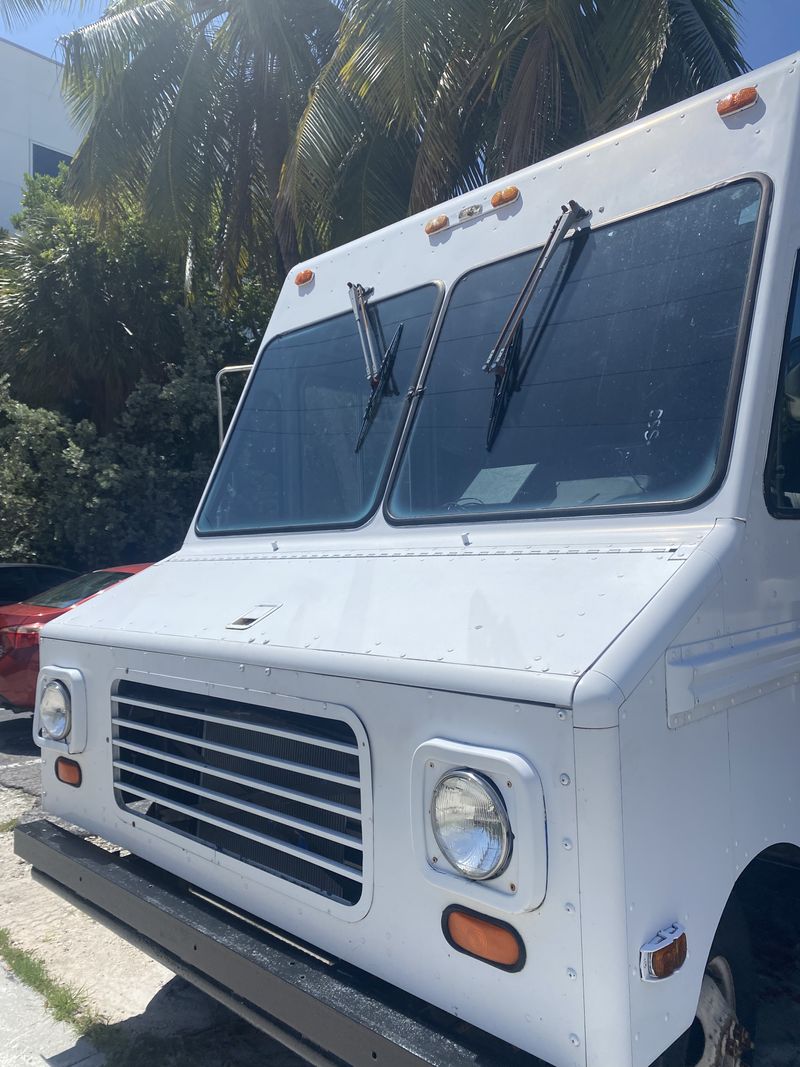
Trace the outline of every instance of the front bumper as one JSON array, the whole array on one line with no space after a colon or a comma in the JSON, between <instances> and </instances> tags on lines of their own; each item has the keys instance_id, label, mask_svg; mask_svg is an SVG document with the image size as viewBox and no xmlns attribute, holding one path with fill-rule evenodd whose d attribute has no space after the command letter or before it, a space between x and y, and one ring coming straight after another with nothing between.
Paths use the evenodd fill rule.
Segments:
<instances>
[{"instance_id":1,"label":"front bumper","mask_svg":"<svg viewBox=\"0 0 800 1067\"><path fill-rule=\"evenodd\" d=\"M359 970L303 949L295 940L273 935L260 922L226 911L193 893L187 884L132 856L109 852L44 820L16 827L15 853L32 865L33 877L288 1047L312 1064L397 1067L424 1065L440 1067L546 1067L539 1060Z\"/></svg>"}]
</instances>

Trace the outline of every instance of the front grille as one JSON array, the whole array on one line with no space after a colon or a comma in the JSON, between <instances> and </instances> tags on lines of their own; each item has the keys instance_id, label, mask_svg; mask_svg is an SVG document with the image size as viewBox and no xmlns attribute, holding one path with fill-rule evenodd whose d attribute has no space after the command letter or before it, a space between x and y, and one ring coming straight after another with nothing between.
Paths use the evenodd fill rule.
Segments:
<instances>
[{"instance_id":1,"label":"front grille","mask_svg":"<svg viewBox=\"0 0 800 1067\"><path fill-rule=\"evenodd\" d=\"M163 826L256 867L349 906L358 903L362 893L364 864L359 745L352 726L346 721L122 680L112 698L114 790L118 804L139 818Z\"/></svg>"}]
</instances>

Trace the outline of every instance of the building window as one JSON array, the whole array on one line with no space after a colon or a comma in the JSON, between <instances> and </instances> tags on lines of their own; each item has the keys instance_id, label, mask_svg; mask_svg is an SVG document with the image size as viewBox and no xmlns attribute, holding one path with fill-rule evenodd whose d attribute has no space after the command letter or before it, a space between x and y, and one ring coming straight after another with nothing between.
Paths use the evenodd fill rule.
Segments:
<instances>
[{"instance_id":1,"label":"building window","mask_svg":"<svg viewBox=\"0 0 800 1067\"><path fill-rule=\"evenodd\" d=\"M34 143L32 147L32 174L37 175L45 175L57 177L60 163L70 164L72 156Z\"/></svg>"}]
</instances>

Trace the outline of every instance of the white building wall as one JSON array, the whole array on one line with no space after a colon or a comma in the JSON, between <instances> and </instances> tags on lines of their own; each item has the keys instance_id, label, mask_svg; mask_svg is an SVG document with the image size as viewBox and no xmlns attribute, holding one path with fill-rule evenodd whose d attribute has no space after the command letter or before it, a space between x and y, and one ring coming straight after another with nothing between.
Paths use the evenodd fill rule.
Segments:
<instances>
[{"instance_id":1,"label":"white building wall","mask_svg":"<svg viewBox=\"0 0 800 1067\"><path fill-rule=\"evenodd\" d=\"M32 172L32 148L34 143L67 155L74 155L80 140L79 133L72 122L60 91L61 66L52 60L0 38L0 226L10 228L10 216L19 209L24 174Z\"/></svg>"}]
</instances>

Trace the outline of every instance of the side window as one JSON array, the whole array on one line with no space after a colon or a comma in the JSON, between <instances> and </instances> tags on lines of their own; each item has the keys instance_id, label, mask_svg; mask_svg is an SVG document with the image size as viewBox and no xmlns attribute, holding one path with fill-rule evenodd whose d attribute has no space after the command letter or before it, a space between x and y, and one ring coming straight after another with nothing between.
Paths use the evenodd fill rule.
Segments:
<instances>
[{"instance_id":1,"label":"side window","mask_svg":"<svg viewBox=\"0 0 800 1067\"><path fill-rule=\"evenodd\" d=\"M33 143L32 148L32 171L34 175L43 175L57 177L59 172L59 164L63 163L69 164L72 158L70 155Z\"/></svg>"},{"instance_id":2,"label":"side window","mask_svg":"<svg viewBox=\"0 0 800 1067\"><path fill-rule=\"evenodd\" d=\"M788 319L769 455L765 477L766 502L771 513L776 516L800 518L800 254L796 266Z\"/></svg>"}]
</instances>

